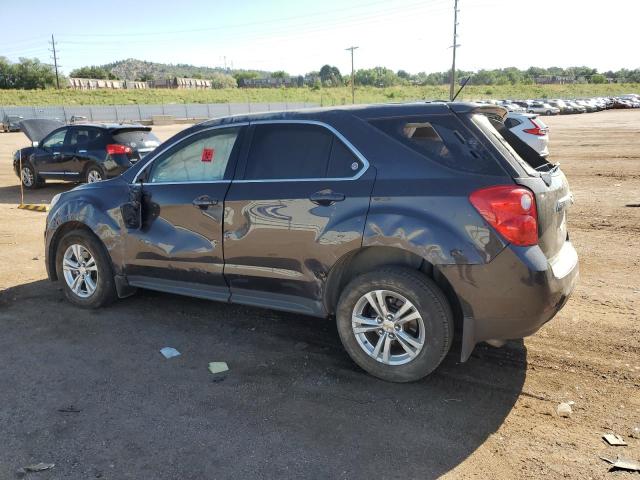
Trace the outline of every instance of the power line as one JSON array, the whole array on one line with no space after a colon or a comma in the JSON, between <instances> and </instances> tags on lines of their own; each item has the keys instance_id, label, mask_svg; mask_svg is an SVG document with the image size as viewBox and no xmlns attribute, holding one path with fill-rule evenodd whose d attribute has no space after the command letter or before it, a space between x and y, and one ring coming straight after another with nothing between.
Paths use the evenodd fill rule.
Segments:
<instances>
[{"instance_id":1,"label":"power line","mask_svg":"<svg viewBox=\"0 0 640 480\"><path fill-rule=\"evenodd\" d=\"M53 53L52 59L53 57L55 71L56 79L56 83L57 89L60 89L59 75L58 68L58 58L56 50L56 44L53 33L51 36L52 53Z\"/></svg>"},{"instance_id":2,"label":"power line","mask_svg":"<svg viewBox=\"0 0 640 480\"><path fill-rule=\"evenodd\" d=\"M455 82L456 68L456 49L460 46L457 42L457 29L458 23L457 19L459 10L458 9L458 0L454 0L454 20L453 39L453 43L452 47L453 51L452 58L452 67L450 85L450 100L453 101L454 97Z\"/></svg>"},{"instance_id":3,"label":"power line","mask_svg":"<svg viewBox=\"0 0 640 480\"><path fill-rule=\"evenodd\" d=\"M352 52L351 53L351 82L352 100L352 104L355 104L355 86L354 65L354 50L360 48L357 46L352 46L344 50Z\"/></svg>"}]
</instances>

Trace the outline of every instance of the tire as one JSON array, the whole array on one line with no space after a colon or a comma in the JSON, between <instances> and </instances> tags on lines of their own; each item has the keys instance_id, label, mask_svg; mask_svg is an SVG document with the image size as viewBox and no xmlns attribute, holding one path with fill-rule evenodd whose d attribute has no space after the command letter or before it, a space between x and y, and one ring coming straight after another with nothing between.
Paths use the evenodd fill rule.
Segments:
<instances>
[{"instance_id":1,"label":"tire","mask_svg":"<svg viewBox=\"0 0 640 480\"><path fill-rule=\"evenodd\" d=\"M453 320L451 308L445 296L433 281L418 271L402 267L387 267L375 272L367 273L353 279L344 290L339 300L336 315L337 327L342 344L355 363L375 377L392 382L409 382L418 380L428 375L436 369L448 353L453 339ZM380 315L374 320L376 310L364 295L370 294L376 299L375 291L386 291L382 295L385 305L391 311L399 311L404 304L398 296L409 302L413 306L401 318L418 314L422 320L413 320L401 326L394 324L390 318L381 324ZM421 349L413 349L413 356L402 344L409 345L406 340L408 335L415 342L421 342ZM385 339L376 359L372 356L384 335ZM369 323L360 323L351 319L357 313ZM354 328L378 329L376 331L356 332ZM386 349L386 338L390 338L390 347Z\"/></svg>"},{"instance_id":2,"label":"tire","mask_svg":"<svg viewBox=\"0 0 640 480\"><path fill-rule=\"evenodd\" d=\"M548 116L551 116L552 112L551 111L547 111L544 113Z\"/></svg>"},{"instance_id":3,"label":"tire","mask_svg":"<svg viewBox=\"0 0 640 480\"><path fill-rule=\"evenodd\" d=\"M101 181L105 179L104 173L100 167L93 165L86 169L85 180L86 183L94 183L98 181Z\"/></svg>"},{"instance_id":4,"label":"tire","mask_svg":"<svg viewBox=\"0 0 640 480\"><path fill-rule=\"evenodd\" d=\"M117 297L113 272L110 259L102 243L89 232L82 230L73 230L63 236L58 244L55 257L57 277L62 285L65 296L71 303L80 307L92 309L101 307L113 302ZM65 272L63 265L68 249L73 256L69 259L74 263L79 264L75 261L78 251L73 248L81 247L80 254L83 248L93 258L94 262L86 262L86 268L81 271L90 276L89 280L84 282L80 279L77 292L72 289L71 279L77 277L81 272L76 269L77 276L71 271ZM89 295L90 284L94 284L94 289ZM90 268L95 265L95 269ZM69 273L71 277L65 274Z\"/></svg>"},{"instance_id":5,"label":"tire","mask_svg":"<svg viewBox=\"0 0 640 480\"><path fill-rule=\"evenodd\" d=\"M24 188L30 190L39 188L44 185L44 180L39 177L32 166L33 165L27 164L23 164L20 173L20 180Z\"/></svg>"}]
</instances>

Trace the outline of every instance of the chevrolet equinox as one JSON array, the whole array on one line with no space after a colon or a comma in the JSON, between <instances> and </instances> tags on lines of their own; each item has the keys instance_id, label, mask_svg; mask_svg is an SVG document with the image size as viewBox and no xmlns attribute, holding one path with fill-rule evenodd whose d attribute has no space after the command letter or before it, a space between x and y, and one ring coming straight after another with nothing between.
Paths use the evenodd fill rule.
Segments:
<instances>
[{"instance_id":1,"label":"chevrolet equinox","mask_svg":"<svg viewBox=\"0 0 640 480\"><path fill-rule=\"evenodd\" d=\"M210 120L180 132L117 178L78 187L53 198L46 224L46 266L50 280L60 280L67 299L81 307L96 308L132 294L139 288L336 319L339 336L351 358L368 373L389 381L404 382L423 378L440 364L458 335L463 362L479 341L499 342L531 335L563 308L578 279L578 258L567 232L566 211L574 201L563 173L504 127L505 109L496 106L438 102L263 113Z\"/></svg>"}]
</instances>

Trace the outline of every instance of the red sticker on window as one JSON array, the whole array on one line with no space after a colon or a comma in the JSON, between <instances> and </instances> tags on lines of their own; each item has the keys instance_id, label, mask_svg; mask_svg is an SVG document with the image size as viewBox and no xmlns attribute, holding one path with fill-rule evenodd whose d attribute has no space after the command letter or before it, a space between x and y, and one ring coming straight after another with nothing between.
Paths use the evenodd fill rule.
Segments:
<instances>
[{"instance_id":1,"label":"red sticker on window","mask_svg":"<svg viewBox=\"0 0 640 480\"><path fill-rule=\"evenodd\" d=\"M214 157L214 153L215 153L213 148L204 148L202 152L201 162L212 162Z\"/></svg>"}]
</instances>

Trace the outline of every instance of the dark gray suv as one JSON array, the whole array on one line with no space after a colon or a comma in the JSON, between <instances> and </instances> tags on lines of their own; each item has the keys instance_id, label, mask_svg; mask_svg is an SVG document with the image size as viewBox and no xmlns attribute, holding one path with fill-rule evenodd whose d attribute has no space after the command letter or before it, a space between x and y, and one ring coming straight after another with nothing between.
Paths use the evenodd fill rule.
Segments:
<instances>
[{"instance_id":1,"label":"dark gray suv","mask_svg":"<svg viewBox=\"0 0 640 480\"><path fill-rule=\"evenodd\" d=\"M50 279L61 281L67 299L82 307L99 307L143 288L221 301L276 309L321 317L335 317L342 342L353 360L368 372L387 381L414 381L434 371L450 349L455 335L460 335L462 360L466 360L477 342L520 338L532 334L562 309L578 279L578 258L567 233L566 213L573 200L564 174L504 128L505 108L465 103L417 103L260 114L207 121L179 133L117 178L76 188L53 198L46 226L46 264Z\"/></svg>"}]
</instances>

